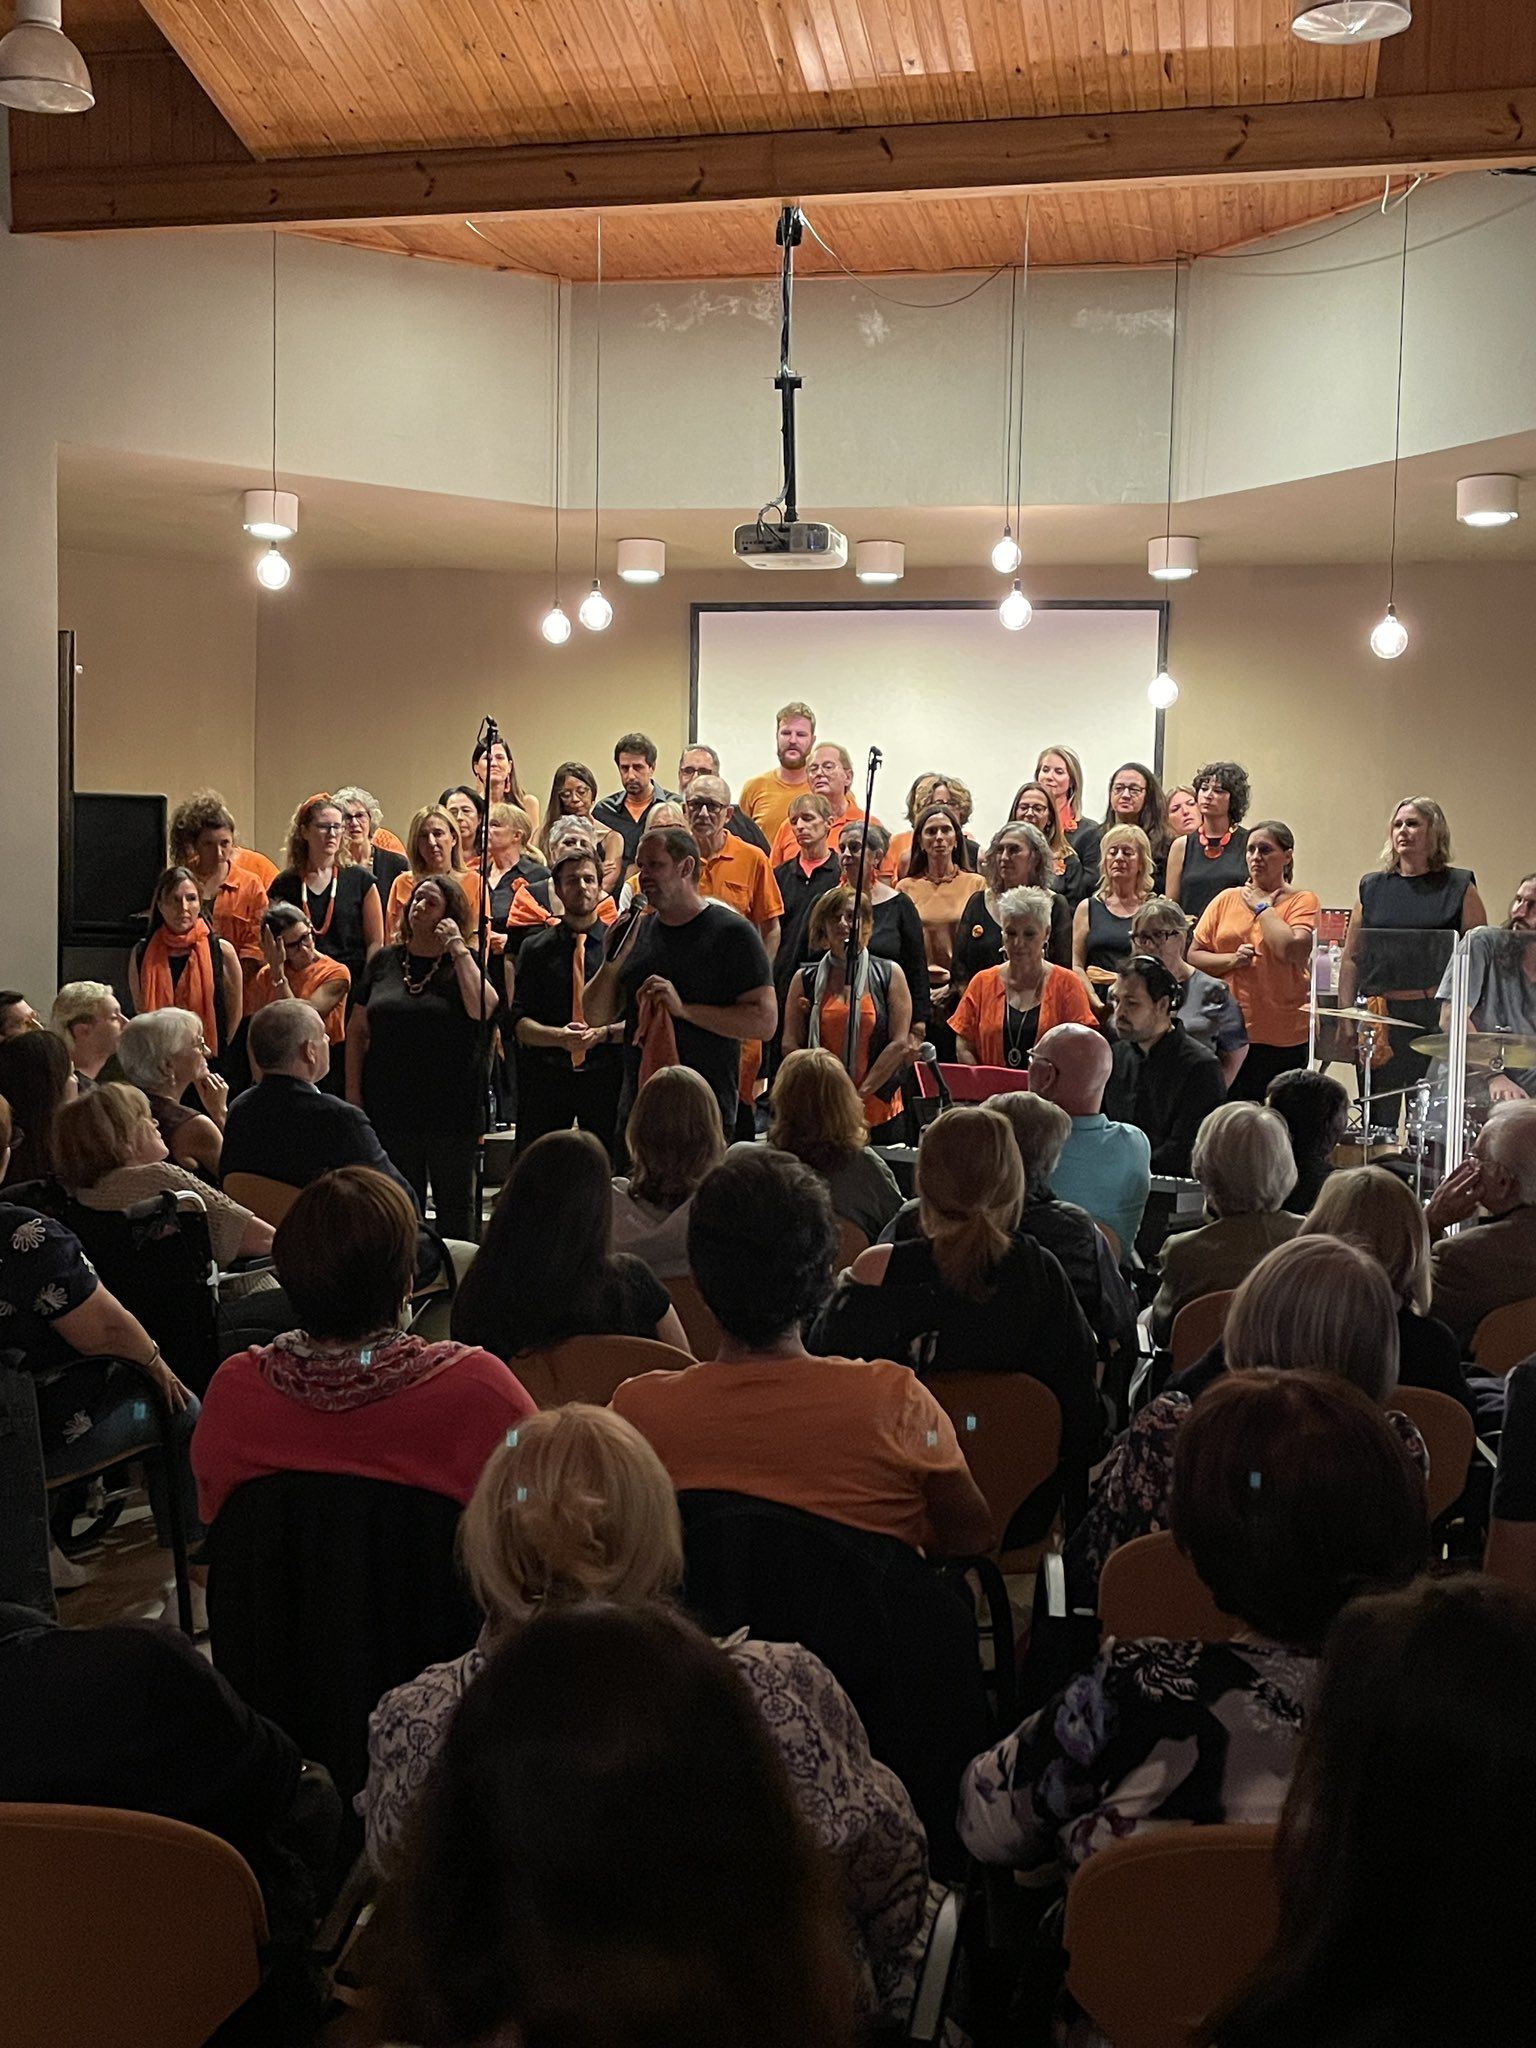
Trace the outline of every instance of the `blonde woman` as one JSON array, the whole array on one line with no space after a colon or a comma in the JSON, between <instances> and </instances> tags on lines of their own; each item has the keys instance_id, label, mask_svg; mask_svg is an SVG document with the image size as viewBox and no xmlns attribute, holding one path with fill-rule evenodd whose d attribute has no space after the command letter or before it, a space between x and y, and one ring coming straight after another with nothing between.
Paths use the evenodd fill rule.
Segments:
<instances>
[{"instance_id":1,"label":"blonde woman","mask_svg":"<svg viewBox=\"0 0 1536 2048\"><path fill-rule=\"evenodd\" d=\"M599 1601L629 1607L670 1600L683 1579L682 1527L674 1489L657 1455L634 1427L611 1410L575 1403L525 1419L490 1453L460 1529L464 1564L487 1619L475 1649L387 1693L370 1720L368 1784L361 1798L370 1861L383 1874L398 1869L402 1832L466 1691L487 1660L537 1613ZM721 1646L760 1708L788 1773L796 1804L842 1873L853 1924L865 2011L870 2018L905 2020L937 1896L928 1879L926 1842L910 1799L892 1772L872 1759L858 1714L824 1664L801 1647L739 1636Z\"/></svg>"},{"instance_id":2,"label":"blonde woman","mask_svg":"<svg viewBox=\"0 0 1536 2048\"><path fill-rule=\"evenodd\" d=\"M955 1106L924 1132L917 1162L920 1238L873 1246L859 1256L814 1326L809 1348L822 1354L905 1361L922 1376L952 1371L1026 1373L1042 1381L1062 1406L1062 1466L1081 1480L1102 1443L1103 1417L1095 1384L1096 1350L1092 1332L1058 1262L1018 1230L1027 1190L1020 1152L1007 1118L984 1106ZM1050 1517L1043 1494L1010 1534L1011 1541L1029 1540L1017 1528L1040 1534ZM1050 1489L1049 1510L1053 1513L1059 1491Z\"/></svg>"},{"instance_id":3,"label":"blonde woman","mask_svg":"<svg viewBox=\"0 0 1536 2048\"><path fill-rule=\"evenodd\" d=\"M371 868L354 864L342 801L323 791L307 799L296 810L290 822L286 844L286 865L270 885L269 902L292 905L307 918L318 952L346 967L353 985L360 981L368 958L384 941L384 916ZM271 950L264 937L262 948L268 968L273 964Z\"/></svg>"},{"instance_id":4,"label":"blonde woman","mask_svg":"<svg viewBox=\"0 0 1536 2048\"><path fill-rule=\"evenodd\" d=\"M464 868L459 831L453 819L439 804L423 806L413 814L407 834L408 871L397 878L390 891L385 917L387 943L397 945L402 935L405 910L420 880L451 878L463 892L469 909L469 924L463 935L472 945L481 920L484 892L481 876Z\"/></svg>"},{"instance_id":5,"label":"blonde woman","mask_svg":"<svg viewBox=\"0 0 1536 2048\"><path fill-rule=\"evenodd\" d=\"M1381 1167L1369 1166L1335 1172L1325 1181L1301 1227L1304 1235L1323 1234L1348 1240L1369 1250L1381 1263L1398 1304L1399 1383L1433 1389L1454 1399L1478 1421L1477 1409L1460 1363L1460 1345L1450 1326L1428 1314L1431 1294L1431 1242L1424 1210L1405 1181Z\"/></svg>"},{"instance_id":6,"label":"blonde woman","mask_svg":"<svg viewBox=\"0 0 1536 2048\"><path fill-rule=\"evenodd\" d=\"M874 1240L902 1207L901 1191L886 1161L869 1147L865 1105L838 1055L824 1048L790 1049L777 1075L772 1093L768 1144L799 1159L826 1182L835 1213Z\"/></svg>"},{"instance_id":7,"label":"blonde woman","mask_svg":"<svg viewBox=\"0 0 1536 2048\"><path fill-rule=\"evenodd\" d=\"M631 1170L612 1181L611 1250L638 1256L661 1282L689 1274L687 1235L692 1198L702 1181L726 1155L718 1101L708 1083L692 1069L676 1066L659 1069L640 1087L624 1130Z\"/></svg>"},{"instance_id":8,"label":"blonde woman","mask_svg":"<svg viewBox=\"0 0 1536 2048\"><path fill-rule=\"evenodd\" d=\"M1083 813L1083 772L1080 758L1074 750L1056 742L1042 749L1037 759L1035 776L1053 798L1062 830L1076 849L1079 834L1092 833L1099 823Z\"/></svg>"},{"instance_id":9,"label":"blonde woman","mask_svg":"<svg viewBox=\"0 0 1536 2048\"><path fill-rule=\"evenodd\" d=\"M1100 879L1092 896L1078 905L1074 914L1073 941L1074 965L1100 1010L1105 1007L1105 997L1120 964L1133 952L1132 927L1136 914L1154 893L1154 865L1149 839L1139 826L1113 823L1104 829L1099 843Z\"/></svg>"}]
</instances>

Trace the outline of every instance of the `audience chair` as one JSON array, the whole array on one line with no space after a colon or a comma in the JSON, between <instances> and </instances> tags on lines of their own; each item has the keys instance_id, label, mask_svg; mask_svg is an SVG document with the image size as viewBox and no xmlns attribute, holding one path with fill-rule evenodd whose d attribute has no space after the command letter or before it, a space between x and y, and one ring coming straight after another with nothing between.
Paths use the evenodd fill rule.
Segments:
<instances>
[{"instance_id":1,"label":"audience chair","mask_svg":"<svg viewBox=\"0 0 1536 2048\"><path fill-rule=\"evenodd\" d=\"M1471 1352L1478 1370L1483 1375L1504 1377L1515 1366L1536 1353L1536 1297L1529 1297L1492 1311L1480 1321L1472 1338Z\"/></svg>"},{"instance_id":2,"label":"audience chair","mask_svg":"<svg viewBox=\"0 0 1536 2048\"><path fill-rule=\"evenodd\" d=\"M849 1268L863 1251L869 1248L870 1239L857 1225L846 1219L838 1219L838 1250L836 1258L835 1273L840 1274Z\"/></svg>"},{"instance_id":3,"label":"audience chair","mask_svg":"<svg viewBox=\"0 0 1536 2048\"><path fill-rule=\"evenodd\" d=\"M1100 2033L1118 2048L1187 2048L1196 2030L1240 1991L1265 1956L1278 1930L1278 1908L1273 1867L1275 1829L1269 1826L1227 1824L1163 1829L1109 1845L1079 1868L1068 1886L1063 1940L1068 1959L1066 1986Z\"/></svg>"},{"instance_id":4,"label":"audience chair","mask_svg":"<svg viewBox=\"0 0 1536 2048\"><path fill-rule=\"evenodd\" d=\"M1118 1234L1109 1226L1097 1218L1093 1218L1095 1227L1106 1243L1113 1257L1116 1266L1122 1265L1124 1257L1123 1248Z\"/></svg>"},{"instance_id":5,"label":"audience chair","mask_svg":"<svg viewBox=\"0 0 1536 2048\"><path fill-rule=\"evenodd\" d=\"M1184 1305L1175 1315L1169 1343L1173 1374L1177 1375L1193 1365L1222 1337L1234 1290L1224 1290L1197 1297Z\"/></svg>"},{"instance_id":6,"label":"audience chair","mask_svg":"<svg viewBox=\"0 0 1536 2048\"><path fill-rule=\"evenodd\" d=\"M1229 1641L1241 1624L1221 1612L1191 1561L1179 1549L1170 1531L1159 1531L1132 1539L1115 1550L1105 1563L1099 1584L1099 1614L1104 1635L1120 1638L1156 1637L1207 1642Z\"/></svg>"},{"instance_id":7,"label":"audience chair","mask_svg":"<svg viewBox=\"0 0 1536 2048\"><path fill-rule=\"evenodd\" d=\"M193 1192L166 1192L119 1212L101 1212L67 1200L54 1213L77 1237L107 1287L155 1339L172 1371L201 1398L224 1355L219 1330L218 1276L204 1204Z\"/></svg>"},{"instance_id":8,"label":"audience chair","mask_svg":"<svg viewBox=\"0 0 1536 2048\"><path fill-rule=\"evenodd\" d=\"M297 1186L261 1174L236 1172L223 1176L222 1191L275 1229L284 1219L302 1190Z\"/></svg>"},{"instance_id":9,"label":"audience chair","mask_svg":"<svg viewBox=\"0 0 1536 2048\"><path fill-rule=\"evenodd\" d=\"M160 1816L86 1806L27 1804L0 1805L0 1982L4 1987L4 2038L26 2048L199 2048L258 1989L267 1928L261 1893L250 1867L231 1845L198 1828Z\"/></svg>"},{"instance_id":10,"label":"audience chair","mask_svg":"<svg viewBox=\"0 0 1536 2048\"><path fill-rule=\"evenodd\" d=\"M716 1357L722 1337L720 1325L700 1293L697 1283L690 1274L670 1278L664 1283L686 1334L691 1353L696 1360L711 1360Z\"/></svg>"},{"instance_id":11,"label":"audience chair","mask_svg":"<svg viewBox=\"0 0 1536 2048\"><path fill-rule=\"evenodd\" d=\"M575 1337L560 1344L513 1357L508 1364L541 1410L579 1401L606 1406L617 1388L627 1380L652 1371L679 1372L695 1362L689 1354L656 1340L620 1335L600 1335Z\"/></svg>"},{"instance_id":12,"label":"audience chair","mask_svg":"<svg viewBox=\"0 0 1536 2048\"><path fill-rule=\"evenodd\" d=\"M1469 1468L1476 1451L1476 1434L1470 1414L1456 1400L1435 1390L1400 1385L1391 1396L1389 1405L1405 1414L1423 1436L1430 1460L1427 1488L1430 1521L1438 1521L1460 1498L1467 1485Z\"/></svg>"}]
</instances>

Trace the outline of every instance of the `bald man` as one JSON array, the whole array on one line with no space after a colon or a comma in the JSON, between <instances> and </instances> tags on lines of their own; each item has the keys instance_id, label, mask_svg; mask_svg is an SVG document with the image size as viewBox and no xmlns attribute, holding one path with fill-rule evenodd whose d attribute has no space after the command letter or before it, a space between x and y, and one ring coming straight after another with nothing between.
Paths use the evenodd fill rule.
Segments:
<instances>
[{"instance_id":1,"label":"bald man","mask_svg":"<svg viewBox=\"0 0 1536 2048\"><path fill-rule=\"evenodd\" d=\"M1128 1255L1139 1231L1150 1189L1151 1146L1147 1134L1134 1126L1109 1120L1102 1112L1103 1095L1113 1067L1112 1049L1100 1032L1082 1024L1061 1024L1041 1035L1029 1057L1029 1091L1057 1104L1072 1119L1072 1129L1051 1180L1057 1198L1076 1203L1116 1235L1123 1255Z\"/></svg>"}]
</instances>

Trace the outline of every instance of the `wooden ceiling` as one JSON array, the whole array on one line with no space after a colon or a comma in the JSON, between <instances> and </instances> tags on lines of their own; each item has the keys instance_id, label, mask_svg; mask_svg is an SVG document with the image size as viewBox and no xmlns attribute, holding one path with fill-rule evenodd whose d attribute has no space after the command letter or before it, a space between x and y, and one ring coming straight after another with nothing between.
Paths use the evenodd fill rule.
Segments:
<instances>
[{"instance_id":1,"label":"wooden ceiling","mask_svg":"<svg viewBox=\"0 0 1536 2048\"><path fill-rule=\"evenodd\" d=\"M1536 84L1536 0L1417 0L1413 30L1380 47L1321 49L1291 35L1289 0L142 0L65 0L66 25L93 62L99 107L72 120L12 117L12 166L18 228L271 220L300 232L430 258L582 277L593 269L593 205L569 206L557 162L618 141L620 178L663 137L695 137L700 159L735 146L701 139L748 137L769 169L722 182L759 198L650 206L637 171L603 209L606 274L618 278L711 278L770 274L775 197L794 159L767 146L779 135L819 165L871 136L904 174L789 187L846 266L861 272L941 272L991 267L1018 257L1030 185L1033 259L1045 264L1135 264L1215 251L1370 200L1381 186L1362 166L1412 157L1405 100L1387 99L1369 152L1335 155L1303 138L1303 109L1331 121L1381 94L1433 95ZM440 151L532 157L552 149L557 169L521 209L431 203ZM1199 124L1202 177L1149 175L1143 148L1129 183L1113 182L1122 135L1159 119ZM345 204L307 196L270 210L285 176L346 159L359 166ZM374 166L419 171L410 217L358 201ZM1536 126L1513 101L1455 108L1521 148ZM1061 132L1058 178L1030 171L1014 137ZM995 133L998 142L971 155L1014 176L943 175L970 137ZM271 194L246 175L243 210L234 206L235 166L274 165ZM685 160L657 192L717 191L714 174L678 186ZM1283 136L1279 155L1248 154L1264 122ZM802 270L835 270L836 260L807 240ZM905 152L917 155L929 137L924 175L905 179ZM207 189L190 205L186 187L203 166ZM1187 109L1242 109L1220 123ZM933 159L946 123L956 154ZM1440 99L1442 136L1456 127ZM52 199L30 216L29 193Z\"/></svg>"}]
</instances>

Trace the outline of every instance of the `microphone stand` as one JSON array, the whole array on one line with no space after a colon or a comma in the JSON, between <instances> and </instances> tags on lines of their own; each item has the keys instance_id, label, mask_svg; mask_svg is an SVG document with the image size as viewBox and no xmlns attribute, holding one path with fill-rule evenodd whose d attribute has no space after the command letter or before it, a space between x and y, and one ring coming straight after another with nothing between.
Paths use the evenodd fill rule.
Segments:
<instances>
[{"instance_id":1,"label":"microphone stand","mask_svg":"<svg viewBox=\"0 0 1536 2048\"><path fill-rule=\"evenodd\" d=\"M868 826L872 811L874 785L877 772L883 761L882 752L876 747L870 747L868 758L864 813L864 829L861 833L849 936L845 948L845 983L848 999L849 1019L843 1052L844 1063L851 1079L857 1080L859 1020L855 1007L858 963L861 950L861 916L864 894L868 841Z\"/></svg>"},{"instance_id":2,"label":"microphone stand","mask_svg":"<svg viewBox=\"0 0 1536 2048\"><path fill-rule=\"evenodd\" d=\"M482 910L476 939L475 958L483 982L491 987L489 972L491 909L489 884L489 823L491 802L493 749L502 740L495 717L487 715L483 720L477 742L485 744L485 798L477 829ZM496 1095L494 1076L494 1047L498 1016L495 1012L483 1025L482 1062L481 1124L476 1181L475 1238L479 1242L484 1185L485 1140L495 1127Z\"/></svg>"}]
</instances>

